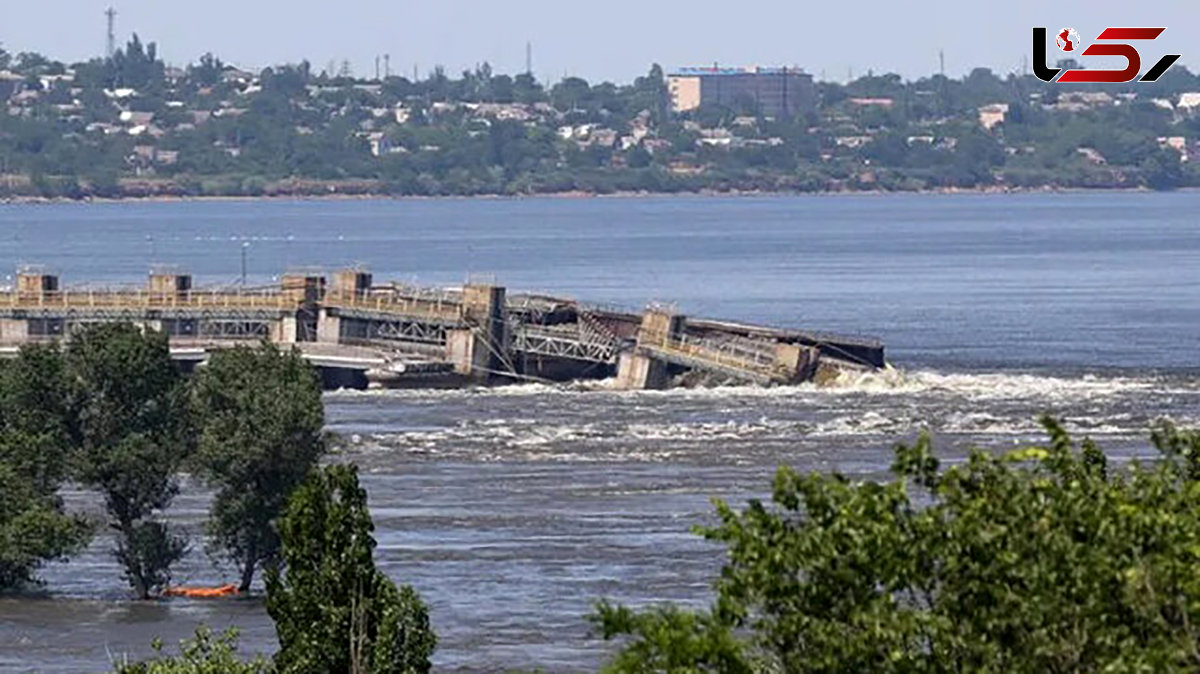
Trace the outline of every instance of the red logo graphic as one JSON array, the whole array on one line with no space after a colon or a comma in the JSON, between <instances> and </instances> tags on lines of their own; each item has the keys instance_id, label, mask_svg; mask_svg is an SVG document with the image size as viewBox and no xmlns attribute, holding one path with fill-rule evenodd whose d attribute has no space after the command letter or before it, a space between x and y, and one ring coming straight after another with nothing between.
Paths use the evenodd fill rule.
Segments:
<instances>
[{"instance_id":1,"label":"red logo graphic","mask_svg":"<svg viewBox=\"0 0 1200 674\"><path fill-rule=\"evenodd\" d=\"M1069 52L1074 51L1079 43L1079 39L1077 31L1073 28L1065 28L1057 34L1057 45L1059 49L1065 52Z\"/></svg>"},{"instance_id":2,"label":"red logo graphic","mask_svg":"<svg viewBox=\"0 0 1200 674\"><path fill-rule=\"evenodd\" d=\"M1081 56L1120 56L1126 60L1127 66L1122 70L1096 70L1052 68L1046 65L1047 31L1045 27L1035 27L1033 31L1034 73L1039 79L1048 82L1083 83L1122 83L1134 81L1141 71L1141 56L1137 49L1127 43L1093 44L1081 52ZM1143 28L1111 27L1105 29L1095 40L1100 41L1149 41L1158 38L1167 28ZM1164 56L1140 78L1140 82L1153 82L1163 75L1182 55L1169 54ZM1057 46L1064 52L1072 52L1080 46L1078 34L1073 28L1065 28L1056 35Z\"/></svg>"}]
</instances>

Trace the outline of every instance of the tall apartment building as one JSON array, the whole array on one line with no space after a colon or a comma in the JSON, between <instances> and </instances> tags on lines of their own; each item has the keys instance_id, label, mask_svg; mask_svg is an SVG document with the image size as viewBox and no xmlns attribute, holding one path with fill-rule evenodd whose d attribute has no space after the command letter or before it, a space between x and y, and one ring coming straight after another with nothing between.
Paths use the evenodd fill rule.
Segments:
<instances>
[{"instance_id":1,"label":"tall apartment building","mask_svg":"<svg viewBox=\"0 0 1200 674\"><path fill-rule=\"evenodd\" d=\"M737 108L752 104L763 116L780 118L791 117L815 104L815 90L811 76L797 68L781 67L713 67L684 67L667 76L673 111L683 112L710 105Z\"/></svg>"}]
</instances>

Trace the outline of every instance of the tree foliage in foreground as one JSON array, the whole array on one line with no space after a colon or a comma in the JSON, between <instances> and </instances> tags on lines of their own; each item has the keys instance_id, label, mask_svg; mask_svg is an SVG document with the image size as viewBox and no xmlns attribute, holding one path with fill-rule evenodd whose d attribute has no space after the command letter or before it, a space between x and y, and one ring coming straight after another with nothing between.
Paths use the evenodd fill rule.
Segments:
<instances>
[{"instance_id":1,"label":"tree foliage in foreground","mask_svg":"<svg viewBox=\"0 0 1200 674\"><path fill-rule=\"evenodd\" d=\"M190 440L184 384L170 357L166 335L126 323L93 325L73 334L65 347L65 373L67 384L69 432L79 480L103 492L110 526L118 535L117 558L137 596L144 599L170 581L170 566L184 555L186 542L157 517L178 492L175 474L189 453Z\"/></svg>"},{"instance_id":2,"label":"tree foliage in foreground","mask_svg":"<svg viewBox=\"0 0 1200 674\"><path fill-rule=\"evenodd\" d=\"M942 467L932 453L929 436L896 449L891 483L853 482L840 475L800 474L783 467L775 477L771 506L754 500L740 513L718 502L720 525L700 530L705 536L728 546L728 560L716 584L718 596L710 610L694 612L672 607L637 611L602 603L591 619L605 638L623 638L625 644L608 666L609 672L960 672L1196 671L1200 666L1200 436L1162 423L1152 434L1161 460L1114 469L1090 439L1076 445L1058 424L1047 418L1048 444L997 456L976 450L964 464Z\"/></svg>"},{"instance_id":3,"label":"tree foliage in foreground","mask_svg":"<svg viewBox=\"0 0 1200 674\"><path fill-rule=\"evenodd\" d=\"M152 645L157 657L147 661L130 664L119 664L114 670L119 674L267 674L272 671L270 662L260 657L245 663L237 657L237 630L232 628L217 636L207 626L197 629L194 639L181 642L179 656L164 656L162 641L157 641Z\"/></svg>"},{"instance_id":4,"label":"tree foliage in foreground","mask_svg":"<svg viewBox=\"0 0 1200 674\"><path fill-rule=\"evenodd\" d=\"M92 526L85 518L65 514L57 491L67 475L68 442L65 419L65 393L62 355L56 348L31 345L22 348L15 359L0 362L0 590L35 581L35 571L43 562L63 558L85 546L91 536Z\"/></svg>"},{"instance_id":5,"label":"tree foliage in foreground","mask_svg":"<svg viewBox=\"0 0 1200 674\"><path fill-rule=\"evenodd\" d=\"M313 473L293 494L280 525L284 570L266 569L267 611L274 621L281 648L274 659L278 671L287 674L335 672L383 674L424 674L430 670L430 658L437 642L430 625L427 608L411 586L398 587L373 564L373 524L367 507L366 492L359 485L355 466L331 466Z\"/></svg>"},{"instance_id":6,"label":"tree foliage in foreground","mask_svg":"<svg viewBox=\"0 0 1200 674\"><path fill-rule=\"evenodd\" d=\"M200 432L193 462L202 476L219 490L214 496L208 528L212 547L223 552L241 571L240 591L248 592L256 569L261 564L274 565L281 545L274 521L281 515L291 492L301 483L317 463L325 448L322 432L324 421L320 382L314 369L295 352L281 353L277 347L266 343L256 348L240 347L216 352L191 383L191 407Z\"/></svg>"}]
</instances>

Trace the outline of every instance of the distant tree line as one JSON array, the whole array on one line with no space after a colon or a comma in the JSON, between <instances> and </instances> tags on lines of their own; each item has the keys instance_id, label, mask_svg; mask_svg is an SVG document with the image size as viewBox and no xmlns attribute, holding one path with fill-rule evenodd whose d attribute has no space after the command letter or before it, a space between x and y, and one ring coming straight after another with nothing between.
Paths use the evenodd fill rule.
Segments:
<instances>
[{"instance_id":1,"label":"distant tree line","mask_svg":"<svg viewBox=\"0 0 1200 674\"><path fill-rule=\"evenodd\" d=\"M899 75L869 73L848 83L816 82L815 106L788 120L765 117L754 99L672 114L663 69L657 65L627 84L593 83L574 76L546 85L529 74L499 75L486 63L455 76L438 67L421 80L392 75L376 80L356 78L341 70L316 72L308 61L244 73L210 53L180 71L165 66L154 45L136 37L110 58L67 65L37 53L0 54L0 65L24 79L15 88L37 94L33 100L0 104L0 196L99 197L328 194L437 195L717 191L913 190L947 188L1132 187L1163 189L1200 184L1200 169L1189 159L1200 136L1200 115L1174 106L1181 94L1200 91L1200 78L1177 64L1156 82L1133 85L1049 85L1028 74L999 75L980 67L958 79L938 75L905 82ZM994 103L1009 107L1003 123L982 128L978 108ZM153 120L134 136L120 114L151 114ZM477 114L471 105L522 106L520 114ZM1107 102L1061 107L1077 94L1108 96ZM1161 138L1182 138L1190 147L1165 145Z\"/></svg>"}]
</instances>

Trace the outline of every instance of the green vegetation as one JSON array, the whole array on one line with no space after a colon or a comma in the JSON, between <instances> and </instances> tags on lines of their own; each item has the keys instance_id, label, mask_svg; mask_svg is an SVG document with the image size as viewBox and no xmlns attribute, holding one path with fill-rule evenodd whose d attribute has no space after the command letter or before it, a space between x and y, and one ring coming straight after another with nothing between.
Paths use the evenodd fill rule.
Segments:
<instances>
[{"instance_id":1,"label":"green vegetation","mask_svg":"<svg viewBox=\"0 0 1200 674\"><path fill-rule=\"evenodd\" d=\"M302 674L427 674L437 639L429 624L428 609L410 586L398 587L373 565L373 526L366 504L366 492L359 486L354 466L333 466L317 470L294 492L280 527L284 572L273 566L267 569L267 609L275 623L281 647L272 662L260 658L244 663L236 657L236 630L215 637L207 627L199 629L194 640L182 643L179 657L162 657L162 643L153 644L158 656L149 661L116 666L117 674L264 674L271 672Z\"/></svg>"},{"instance_id":2,"label":"green vegetation","mask_svg":"<svg viewBox=\"0 0 1200 674\"><path fill-rule=\"evenodd\" d=\"M183 641L180 646L181 655L175 657L163 656L163 644L159 641L154 641L153 648L158 656L146 662L119 664L116 669L117 674L268 674L272 669L269 661L260 657L248 662L242 661L237 655L237 630L232 628L221 635L214 635L208 627L202 627L197 630L194 640Z\"/></svg>"},{"instance_id":3,"label":"green vegetation","mask_svg":"<svg viewBox=\"0 0 1200 674\"><path fill-rule=\"evenodd\" d=\"M73 334L64 348L70 431L79 481L103 492L110 526L118 535L117 557L137 597L145 599L170 583L170 566L184 555L187 545L184 538L174 533L157 515L168 506L178 490L175 476L192 445L182 379L170 357L166 335L127 324L99 324Z\"/></svg>"},{"instance_id":4,"label":"green vegetation","mask_svg":"<svg viewBox=\"0 0 1200 674\"><path fill-rule=\"evenodd\" d=\"M213 501L209 526L212 548L221 551L241 569L240 592L249 591L256 567L277 564L280 542L274 521L281 515L290 493L306 478L326 450L322 432L324 418L320 384L315 371L295 352L282 353L274 346L266 343L256 348L240 347L216 352L194 378L191 388L192 411L199 427L198 448L192 462L204 478L218 489Z\"/></svg>"},{"instance_id":5,"label":"green vegetation","mask_svg":"<svg viewBox=\"0 0 1200 674\"><path fill-rule=\"evenodd\" d=\"M1077 446L1056 423L1046 419L1049 444L997 456L976 450L964 464L941 469L926 435L914 445L897 447L891 483L854 483L839 475L799 475L785 467L776 475L771 507L755 501L740 513L718 502L721 523L701 532L728 547L729 558L717 583L718 597L709 611L662 608L639 612L602 603L592 619L605 638L624 637L626 643L607 669L612 672L842 672L977 672L1195 671L1200 664L1200 581L1195 572L1200 552L1200 435L1160 424L1152 437L1161 454L1159 461L1114 469L1090 440Z\"/></svg>"},{"instance_id":6,"label":"green vegetation","mask_svg":"<svg viewBox=\"0 0 1200 674\"><path fill-rule=\"evenodd\" d=\"M18 587L36 581L35 571L43 562L63 558L83 548L91 537L93 525L82 517L65 514L57 492L66 475L68 439L64 422L66 401L62 374L63 362L58 350L39 346L25 346L13 360L0 362L0 516L0 590Z\"/></svg>"},{"instance_id":7,"label":"green vegetation","mask_svg":"<svg viewBox=\"0 0 1200 674\"><path fill-rule=\"evenodd\" d=\"M497 74L486 64L455 77L438 68L419 81L397 76L357 79L345 70L316 72L307 61L247 73L208 53L182 70L165 66L153 45L135 38L111 58L66 65L39 54L0 55L0 197L103 197L320 194L451 195L582 192L733 190L789 191L1073 187L1146 187L1164 189L1200 184L1195 157L1200 130L1200 108L1182 94L1200 92L1200 78L1177 64L1155 83L1088 85L1047 84L1030 75L999 76L982 67L957 80L938 75L907 82L893 74L868 74L851 82L815 82L812 105L791 119L772 119L752 100L672 114L663 70L657 65L628 84L590 83L575 76L547 85L530 76Z\"/></svg>"},{"instance_id":8,"label":"green vegetation","mask_svg":"<svg viewBox=\"0 0 1200 674\"><path fill-rule=\"evenodd\" d=\"M36 582L35 571L43 562L68 556L88 543L96 523L64 513L57 489L68 477L103 494L108 526L117 536L116 556L137 598L147 599L170 583L170 568L187 550L187 540L161 519L178 490L177 471L190 466L217 488L208 522L212 549L238 565L242 591L248 590L257 567L278 563L280 542L276 523L290 494L315 467L325 450L320 383L315 372L295 353L282 353L272 346L234 348L214 355L196 377L184 380L171 359L165 334L128 324L103 324L74 332L64 344L23 347L17 358L0 363L0 537L0 590Z\"/></svg>"},{"instance_id":9,"label":"green vegetation","mask_svg":"<svg viewBox=\"0 0 1200 674\"><path fill-rule=\"evenodd\" d=\"M359 485L354 466L331 466L315 473L294 493L280 527L285 572L267 569L267 609L275 624L281 648L274 662L281 673L337 672L387 674L422 674L428 672L436 638L430 627L427 608L411 586L398 587L373 565L373 525L366 503L366 492Z\"/></svg>"},{"instance_id":10,"label":"green vegetation","mask_svg":"<svg viewBox=\"0 0 1200 674\"><path fill-rule=\"evenodd\" d=\"M64 345L27 346L12 360L0 364L0 590L35 582L38 565L77 552L92 537L92 522L64 513L57 491L67 475L102 492L109 525L119 537L116 555L136 595L145 600L170 582L170 568L186 551L186 541L159 518L177 492L176 472L192 464L216 487L209 525L213 546L238 564L244 592L259 564L267 568L267 610L276 622L281 648L274 664L261 659L244 664L235 656L235 633L218 636L202 629L177 658L162 656L162 643L154 644L159 656L147 662L116 666L124 674L166 674L234 672L425 674L436 643L425 604L410 586L398 587L374 566L373 524L354 467L315 468L325 450L320 382L314 370L295 352L281 353L274 345L235 348L215 354L194 378L185 381L171 360L166 335L129 324L99 324L74 332Z\"/></svg>"}]
</instances>

